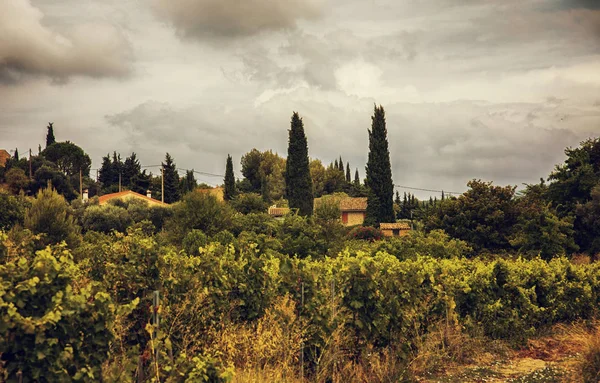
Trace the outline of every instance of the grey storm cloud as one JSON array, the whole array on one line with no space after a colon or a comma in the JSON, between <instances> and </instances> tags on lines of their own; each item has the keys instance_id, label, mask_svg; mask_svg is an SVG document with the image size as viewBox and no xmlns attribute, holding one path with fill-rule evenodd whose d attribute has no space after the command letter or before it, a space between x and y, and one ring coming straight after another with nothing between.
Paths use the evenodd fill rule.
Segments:
<instances>
[{"instance_id":1,"label":"grey storm cloud","mask_svg":"<svg viewBox=\"0 0 600 383\"><path fill-rule=\"evenodd\" d=\"M234 38L255 35L261 32L271 30L280 30L294 28L298 20L308 18L314 18L320 14L322 0L287 0L283 1L267 0L155 0L154 4L157 15L172 24L179 34L185 37L202 40L213 38Z\"/></svg>"},{"instance_id":2,"label":"grey storm cloud","mask_svg":"<svg viewBox=\"0 0 600 383\"><path fill-rule=\"evenodd\" d=\"M131 49L125 38L111 25L98 23L77 25L71 28L65 33L59 33L44 25L44 14L27 0L0 1L0 83L17 83L30 76L45 76L58 81L64 81L73 76L106 77L128 75Z\"/></svg>"}]
</instances>

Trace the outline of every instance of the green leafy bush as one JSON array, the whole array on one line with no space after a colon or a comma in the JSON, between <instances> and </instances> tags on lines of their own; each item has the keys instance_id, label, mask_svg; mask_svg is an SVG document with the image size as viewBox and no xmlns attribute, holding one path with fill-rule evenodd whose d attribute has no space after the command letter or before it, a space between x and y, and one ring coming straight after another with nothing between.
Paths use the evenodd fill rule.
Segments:
<instances>
[{"instance_id":1,"label":"green leafy bush","mask_svg":"<svg viewBox=\"0 0 600 383\"><path fill-rule=\"evenodd\" d=\"M110 342L113 338L111 328L116 310L108 294L96 284L82 281L80 272L67 251L57 247L38 251L32 258L20 257L0 266L0 331L3 335L0 339L1 358L4 364L3 381L12 381L97 381L100 377L101 366L107 356Z\"/></svg>"},{"instance_id":2,"label":"green leafy bush","mask_svg":"<svg viewBox=\"0 0 600 383\"><path fill-rule=\"evenodd\" d=\"M110 204L107 204L102 206L89 206L85 211L82 218L83 228L86 231L96 231L105 233L109 233L114 230L123 233L132 222L129 212L125 208Z\"/></svg>"}]
</instances>

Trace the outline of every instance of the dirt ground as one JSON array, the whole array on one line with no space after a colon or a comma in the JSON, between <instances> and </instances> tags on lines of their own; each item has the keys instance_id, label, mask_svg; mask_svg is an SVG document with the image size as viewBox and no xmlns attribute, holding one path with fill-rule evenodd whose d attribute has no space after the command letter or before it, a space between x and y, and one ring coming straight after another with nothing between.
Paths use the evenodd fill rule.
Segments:
<instances>
[{"instance_id":1,"label":"dirt ground","mask_svg":"<svg viewBox=\"0 0 600 383\"><path fill-rule=\"evenodd\" d=\"M479 356L474 364L451 367L440 373L430 376L420 378L418 382L427 383L463 383L496 382L529 383L579 382L576 370L577 351L567 342L562 342L549 337L530 341L527 346L519 350L511 351L504 355L497 355L486 353Z\"/></svg>"}]
</instances>

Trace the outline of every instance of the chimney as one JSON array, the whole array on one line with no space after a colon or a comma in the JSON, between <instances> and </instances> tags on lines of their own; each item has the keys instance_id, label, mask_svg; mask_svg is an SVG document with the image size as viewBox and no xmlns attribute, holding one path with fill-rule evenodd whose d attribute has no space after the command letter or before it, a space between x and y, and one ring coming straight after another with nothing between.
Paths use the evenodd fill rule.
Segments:
<instances>
[{"instance_id":1,"label":"chimney","mask_svg":"<svg viewBox=\"0 0 600 383\"><path fill-rule=\"evenodd\" d=\"M85 202L87 202L89 199L89 194L88 189L83 189L82 197L82 201Z\"/></svg>"},{"instance_id":2,"label":"chimney","mask_svg":"<svg viewBox=\"0 0 600 383\"><path fill-rule=\"evenodd\" d=\"M152 198L152 194L151 190L147 190L146 196L149 198Z\"/></svg>"}]
</instances>

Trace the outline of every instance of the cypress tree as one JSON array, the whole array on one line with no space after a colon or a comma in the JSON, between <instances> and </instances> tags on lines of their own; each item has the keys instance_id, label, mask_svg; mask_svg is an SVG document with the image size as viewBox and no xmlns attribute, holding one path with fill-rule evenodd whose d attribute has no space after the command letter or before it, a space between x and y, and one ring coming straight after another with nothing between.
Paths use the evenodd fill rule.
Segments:
<instances>
[{"instance_id":1,"label":"cypress tree","mask_svg":"<svg viewBox=\"0 0 600 383\"><path fill-rule=\"evenodd\" d=\"M302 120L299 116L297 112L294 112L291 121L291 128L289 132L288 154L286 164L285 174L286 188L286 195L288 199L290 208L295 208L299 209L299 214L305 216L311 216L313 212L313 206L312 181L309 168L308 148Z\"/></svg>"},{"instance_id":2,"label":"cypress tree","mask_svg":"<svg viewBox=\"0 0 600 383\"><path fill-rule=\"evenodd\" d=\"M339 170L339 164L337 159L336 158L333 166L334 169Z\"/></svg>"},{"instance_id":3,"label":"cypress tree","mask_svg":"<svg viewBox=\"0 0 600 383\"><path fill-rule=\"evenodd\" d=\"M400 206L401 204L400 196L398 191L396 191L395 201L394 202L398 205Z\"/></svg>"},{"instance_id":4,"label":"cypress tree","mask_svg":"<svg viewBox=\"0 0 600 383\"><path fill-rule=\"evenodd\" d=\"M19 161L19 157L18 148L16 148L14 154L14 159L15 161Z\"/></svg>"},{"instance_id":5,"label":"cypress tree","mask_svg":"<svg viewBox=\"0 0 600 383\"><path fill-rule=\"evenodd\" d=\"M46 148L55 143L56 142L53 130L53 124L51 121L48 125L47 129L46 144Z\"/></svg>"},{"instance_id":6,"label":"cypress tree","mask_svg":"<svg viewBox=\"0 0 600 383\"><path fill-rule=\"evenodd\" d=\"M180 199L179 181L179 177L177 172L176 165L173 160L169 153L166 153L165 161L162 165L164 170L163 172L164 180L164 201L167 203L174 203Z\"/></svg>"},{"instance_id":7,"label":"cypress tree","mask_svg":"<svg viewBox=\"0 0 600 383\"><path fill-rule=\"evenodd\" d=\"M38 155L40 155L42 150L41 149L41 144L38 144Z\"/></svg>"},{"instance_id":8,"label":"cypress tree","mask_svg":"<svg viewBox=\"0 0 600 383\"><path fill-rule=\"evenodd\" d=\"M236 194L235 184L235 180L233 168L232 157L228 154L226 162L226 166L224 182L224 199L228 201L232 200Z\"/></svg>"},{"instance_id":9,"label":"cypress tree","mask_svg":"<svg viewBox=\"0 0 600 383\"><path fill-rule=\"evenodd\" d=\"M346 168L346 179L347 183L351 183L351 173L350 171L349 164L347 161Z\"/></svg>"},{"instance_id":10,"label":"cypress tree","mask_svg":"<svg viewBox=\"0 0 600 383\"><path fill-rule=\"evenodd\" d=\"M338 166L339 166L338 169L342 172L344 172L344 167L343 162L341 154L339 159Z\"/></svg>"},{"instance_id":11,"label":"cypress tree","mask_svg":"<svg viewBox=\"0 0 600 383\"><path fill-rule=\"evenodd\" d=\"M382 222L394 222L393 199L393 187L391 167L388 145L386 124L385 119L385 113L382 106L375 106L372 118L372 126L369 132L369 152L366 170L367 174L366 179L366 185L369 189L365 225L378 226Z\"/></svg>"},{"instance_id":12,"label":"cypress tree","mask_svg":"<svg viewBox=\"0 0 600 383\"><path fill-rule=\"evenodd\" d=\"M445 197L444 191L442 190L441 196L441 200L444 201Z\"/></svg>"},{"instance_id":13,"label":"cypress tree","mask_svg":"<svg viewBox=\"0 0 600 383\"><path fill-rule=\"evenodd\" d=\"M360 184L360 180L358 168L357 168L355 172L354 183L357 186L361 185Z\"/></svg>"}]
</instances>

